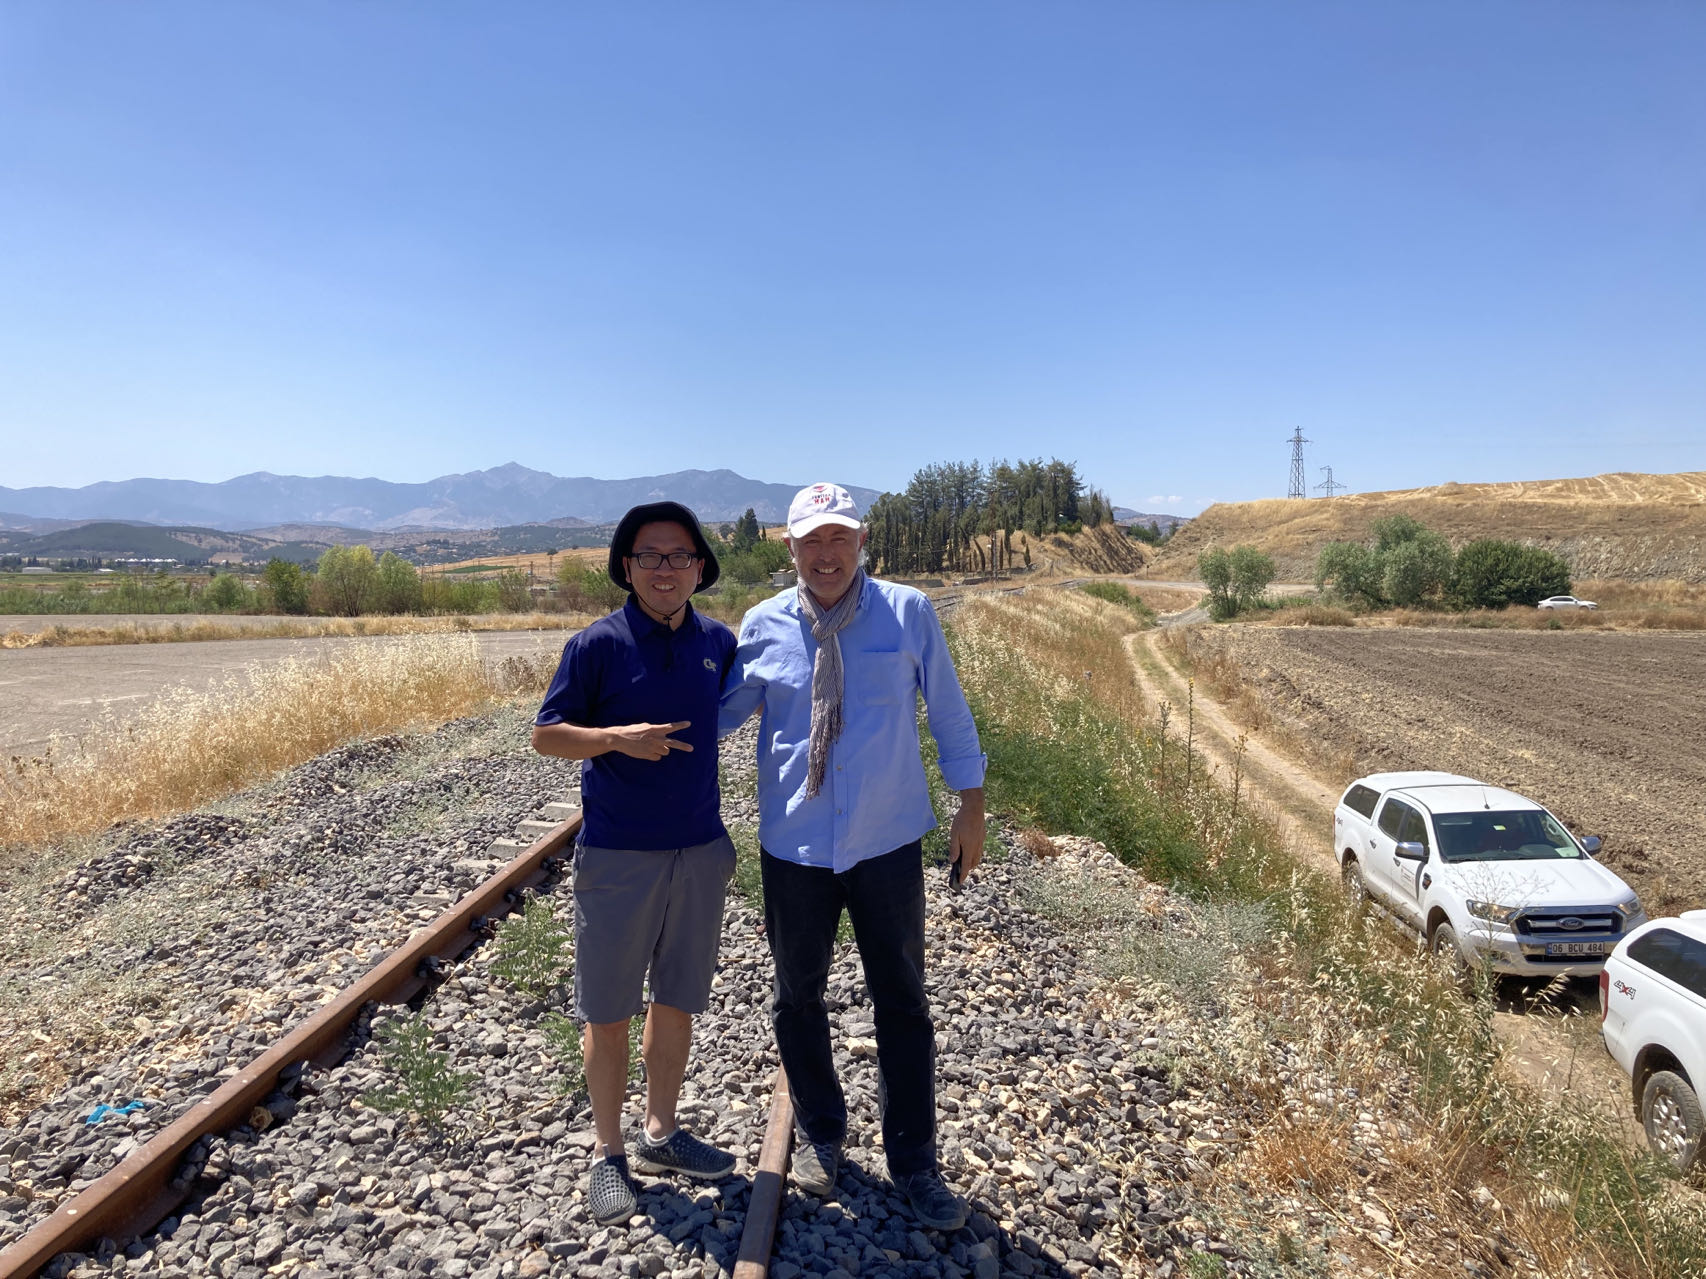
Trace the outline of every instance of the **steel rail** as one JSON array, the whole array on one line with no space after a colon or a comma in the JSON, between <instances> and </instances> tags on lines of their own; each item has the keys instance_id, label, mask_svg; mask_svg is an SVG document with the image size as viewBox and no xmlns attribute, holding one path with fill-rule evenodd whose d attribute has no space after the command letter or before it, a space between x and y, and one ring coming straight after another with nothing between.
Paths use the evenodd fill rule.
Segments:
<instances>
[{"instance_id":1,"label":"steel rail","mask_svg":"<svg viewBox=\"0 0 1706 1279\"><path fill-rule=\"evenodd\" d=\"M786 1073L779 1066L767 1125L749 1198L749 1204L732 1279L765 1279L779 1217L794 1126L793 1111Z\"/></svg>"},{"instance_id":2,"label":"steel rail","mask_svg":"<svg viewBox=\"0 0 1706 1279\"><path fill-rule=\"evenodd\" d=\"M121 1247L155 1226L189 1195L194 1178L177 1179L180 1162L201 1137L235 1129L277 1087L282 1073L305 1061L331 1066L347 1052L347 1032L368 1002L404 1003L429 984L440 966L458 957L484 935L483 921L506 914L520 898L521 891L545 880L552 870L544 864L573 839L582 824L579 812L553 827L433 923L415 933L384 960L115 1167L0 1253L0 1279L31 1279L59 1253L84 1251L106 1237Z\"/></svg>"}]
</instances>

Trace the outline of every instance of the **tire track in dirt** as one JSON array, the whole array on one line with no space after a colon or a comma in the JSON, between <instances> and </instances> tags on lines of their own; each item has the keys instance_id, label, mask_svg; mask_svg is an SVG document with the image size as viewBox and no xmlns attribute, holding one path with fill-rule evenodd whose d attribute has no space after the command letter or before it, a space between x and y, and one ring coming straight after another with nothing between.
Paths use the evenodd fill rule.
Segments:
<instances>
[{"instance_id":1,"label":"tire track in dirt","mask_svg":"<svg viewBox=\"0 0 1706 1279\"><path fill-rule=\"evenodd\" d=\"M1597 1034L1597 994L1566 987L1546 1012L1523 1007L1521 1000L1502 995L1494 1012L1494 1025L1513 1066L1531 1085L1608 1118L1629 1146L1640 1146L1645 1138L1631 1111L1628 1081L1605 1052ZM1208 762L1230 776L1240 734L1247 734L1243 772L1252 794L1281 829L1291 850L1304 862L1338 879L1339 871L1331 837L1333 811L1347 778L1326 780L1270 748L1232 720L1214 699L1197 690L1194 696L1196 726L1195 747ZM1146 701L1157 710L1166 701L1182 719L1191 692L1186 680L1159 650L1163 629L1186 622L1187 614L1162 619L1162 627L1131 635L1125 642L1133 670ZM1395 928L1394 944L1406 945L1412 935Z\"/></svg>"},{"instance_id":2,"label":"tire track in dirt","mask_svg":"<svg viewBox=\"0 0 1706 1279\"><path fill-rule=\"evenodd\" d=\"M1330 837L1331 815L1339 794L1233 722L1221 707L1198 690L1193 697L1187 681L1164 659L1157 646L1162 630L1154 629L1128 636L1126 645L1132 668L1146 702L1158 710L1165 701L1173 707L1175 729L1183 735L1188 708L1194 705L1196 750L1227 778L1234 771L1240 735L1246 738L1242 771L1247 783L1284 834L1288 846L1306 862L1336 878L1338 872Z\"/></svg>"}]
</instances>

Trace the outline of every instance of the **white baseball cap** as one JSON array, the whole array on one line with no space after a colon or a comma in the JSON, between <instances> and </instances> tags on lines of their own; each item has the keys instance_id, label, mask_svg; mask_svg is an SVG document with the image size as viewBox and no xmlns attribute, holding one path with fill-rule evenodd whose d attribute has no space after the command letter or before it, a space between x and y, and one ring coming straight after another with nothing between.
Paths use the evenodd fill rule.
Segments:
<instances>
[{"instance_id":1,"label":"white baseball cap","mask_svg":"<svg viewBox=\"0 0 1706 1279\"><path fill-rule=\"evenodd\" d=\"M846 489L832 483L821 483L806 487L796 494L789 509L787 531L790 537L800 537L825 524L836 524L855 529L862 527L858 506Z\"/></svg>"}]
</instances>

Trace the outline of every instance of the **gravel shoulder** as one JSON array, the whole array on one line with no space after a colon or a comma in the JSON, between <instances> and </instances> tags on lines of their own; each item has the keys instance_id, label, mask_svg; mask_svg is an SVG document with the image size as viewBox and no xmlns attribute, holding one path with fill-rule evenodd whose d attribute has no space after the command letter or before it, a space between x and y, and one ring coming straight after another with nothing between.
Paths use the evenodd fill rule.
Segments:
<instances>
[{"instance_id":1,"label":"gravel shoulder","mask_svg":"<svg viewBox=\"0 0 1706 1279\"><path fill-rule=\"evenodd\" d=\"M1224 920L1139 879L1090 841L1063 838L1039 861L1001 831L981 872L957 895L927 877L928 986L938 1028L940 1143L945 1173L974 1203L970 1225L950 1236L915 1228L883 1174L872 1016L853 948L840 951L828 983L834 1041L852 1112L848 1170L831 1202L788 1193L770 1274L785 1278L1270 1274L1285 1257L1314 1274L1482 1273L1495 1260L1496 1197L1466 1200L1451 1187L1390 1212L1391 1180L1428 1140L1400 1077L1375 1089L1345 1075L1335 1032L1311 1010L1309 990L1287 990L1260 969L1264 925L1252 915L1229 942ZM70 873L0 891L7 927L3 965L13 1033L42 1033L0 1129L0 1248L164 1126L393 944L496 868L486 848L544 802L574 799L575 769L526 750L527 707L513 707L426 734L354 744L202 814L112 832ZM362 1103L370 1088L393 1082L369 1033L413 1010L379 1010L338 1067L306 1070L240 1130L199 1150L191 1200L157 1232L126 1249L63 1260L58 1273L315 1279L413 1276L722 1279L732 1273L776 1064L767 1014L770 968L759 911L731 895L711 1009L699 1020L681 1112L689 1125L738 1153L735 1175L714 1184L645 1180L637 1218L607 1229L590 1222L583 1193L591 1114L547 1042L540 1017L564 998L534 999L493 979L490 945L470 952L418 1006L436 1045L471 1088L442 1135ZM1322 1149L1339 1179L1331 1196L1266 1184L1260 1152L1291 1144L1299 1125L1332 1133ZM750 831L756 725L749 725L724 752L725 820ZM79 984L100 1038L49 1019L39 995ZM87 1124L95 1105L143 1101L137 1113Z\"/></svg>"}]
</instances>

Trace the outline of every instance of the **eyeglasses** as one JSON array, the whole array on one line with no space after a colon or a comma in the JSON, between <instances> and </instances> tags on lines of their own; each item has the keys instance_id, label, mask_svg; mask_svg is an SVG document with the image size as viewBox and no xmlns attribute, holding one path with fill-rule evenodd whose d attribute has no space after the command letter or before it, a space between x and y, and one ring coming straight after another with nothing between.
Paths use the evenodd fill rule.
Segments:
<instances>
[{"instance_id":1,"label":"eyeglasses","mask_svg":"<svg viewBox=\"0 0 1706 1279\"><path fill-rule=\"evenodd\" d=\"M657 570L666 560L670 568L678 570L685 570L693 566L700 559L696 554L688 552L659 553L655 552L638 552L629 557L641 568L647 570Z\"/></svg>"}]
</instances>

